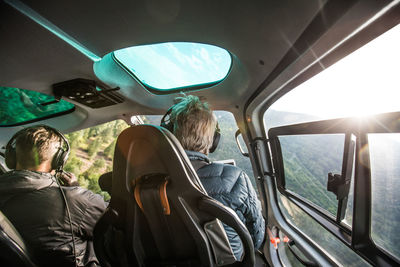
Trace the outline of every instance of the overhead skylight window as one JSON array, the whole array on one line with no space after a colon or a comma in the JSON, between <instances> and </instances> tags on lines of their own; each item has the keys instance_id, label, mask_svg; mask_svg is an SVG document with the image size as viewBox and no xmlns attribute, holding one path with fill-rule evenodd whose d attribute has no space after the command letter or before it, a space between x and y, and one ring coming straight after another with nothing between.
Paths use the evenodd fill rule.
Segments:
<instances>
[{"instance_id":1,"label":"overhead skylight window","mask_svg":"<svg viewBox=\"0 0 400 267\"><path fill-rule=\"evenodd\" d=\"M64 100L55 101L54 97L34 91L8 87L0 87L0 126L13 126L31 122L47 118L64 114L74 110L74 105Z\"/></svg>"},{"instance_id":2,"label":"overhead skylight window","mask_svg":"<svg viewBox=\"0 0 400 267\"><path fill-rule=\"evenodd\" d=\"M211 45L196 43L176 42L137 46L122 49L114 52L116 59L130 71L146 88L155 90L159 92L165 92L171 90L195 89L206 88L221 82L227 75L230 69L232 61L231 56L225 49Z\"/></svg>"}]
</instances>

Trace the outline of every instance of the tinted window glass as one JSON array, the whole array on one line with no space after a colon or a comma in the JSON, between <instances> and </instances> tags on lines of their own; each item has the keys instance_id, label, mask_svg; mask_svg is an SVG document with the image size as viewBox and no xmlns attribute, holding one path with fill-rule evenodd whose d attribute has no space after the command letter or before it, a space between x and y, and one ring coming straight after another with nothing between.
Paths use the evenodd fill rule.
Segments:
<instances>
[{"instance_id":1,"label":"tinted window glass","mask_svg":"<svg viewBox=\"0 0 400 267\"><path fill-rule=\"evenodd\" d=\"M400 234L399 230L400 214L400 133L388 133L384 134L368 134L370 158L372 191L371 198L372 196L371 232L372 238L375 243L399 258L400 258Z\"/></svg>"},{"instance_id":2,"label":"tinted window glass","mask_svg":"<svg viewBox=\"0 0 400 267\"><path fill-rule=\"evenodd\" d=\"M327 185L328 173L341 174L342 163L343 159L344 141L345 134L331 134L323 135L318 134L314 135L302 135L280 136L279 139L281 146L284 169L285 183L286 189L295 193L310 201L326 210L336 217L337 207L338 203L335 195L331 192L327 191Z\"/></svg>"},{"instance_id":3,"label":"tinted window glass","mask_svg":"<svg viewBox=\"0 0 400 267\"><path fill-rule=\"evenodd\" d=\"M45 118L51 116L59 115L74 110L74 105L66 101L62 100L58 102L46 104L55 100L54 97L34 91L8 87L0 87L0 126L11 126Z\"/></svg>"},{"instance_id":4,"label":"tinted window glass","mask_svg":"<svg viewBox=\"0 0 400 267\"><path fill-rule=\"evenodd\" d=\"M211 45L196 43L176 42L164 43L131 47L119 50L114 52L115 57L137 77L145 86L162 91L185 87L200 86L205 88L209 85L217 83L224 79L230 70L232 60L230 54L224 49Z\"/></svg>"}]
</instances>

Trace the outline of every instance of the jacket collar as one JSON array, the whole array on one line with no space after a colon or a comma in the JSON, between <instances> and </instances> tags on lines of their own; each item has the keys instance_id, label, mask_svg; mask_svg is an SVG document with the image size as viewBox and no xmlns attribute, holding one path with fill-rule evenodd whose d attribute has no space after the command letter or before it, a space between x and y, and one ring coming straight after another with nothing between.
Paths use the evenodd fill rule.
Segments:
<instances>
[{"instance_id":1,"label":"jacket collar","mask_svg":"<svg viewBox=\"0 0 400 267\"><path fill-rule=\"evenodd\" d=\"M210 163L211 162L209 158L204 154L200 152L193 151L187 150L185 150L186 153L188 157L191 161L193 160L197 160L204 161L208 163Z\"/></svg>"},{"instance_id":2,"label":"jacket collar","mask_svg":"<svg viewBox=\"0 0 400 267\"><path fill-rule=\"evenodd\" d=\"M9 198L18 193L25 193L51 186L56 186L55 177L49 173L45 173L33 171L23 170L14 170L3 174L0 178L0 206Z\"/></svg>"}]
</instances>

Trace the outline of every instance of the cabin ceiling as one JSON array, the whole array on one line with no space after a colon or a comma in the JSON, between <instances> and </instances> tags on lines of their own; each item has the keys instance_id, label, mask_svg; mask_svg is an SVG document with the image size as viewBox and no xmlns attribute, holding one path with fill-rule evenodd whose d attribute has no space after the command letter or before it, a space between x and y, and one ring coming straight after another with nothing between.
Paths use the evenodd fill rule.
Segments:
<instances>
[{"instance_id":1,"label":"cabin ceiling","mask_svg":"<svg viewBox=\"0 0 400 267\"><path fill-rule=\"evenodd\" d=\"M214 87L192 93L207 100L214 109L224 109L237 114L243 114L246 103L257 93L267 87L266 97L287 81L283 78L275 79L274 73L285 71L290 64L301 61L303 53L310 49L313 56L312 45L324 36L324 41L317 52L321 54L331 47L326 44L340 40L330 37L349 32L371 16L372 12L347 12L353 6L359 5L358 10L377 10L390 1L356 0L341 1L315 0L282 0L278 1L266 0L243 1L219 0L186 1L178 0L115 0L111 1L79 0L60 1L38 0L0 0L0 85L32 90L52 94L52 84L76 78L85 78L99 81L113 87L119 86L126 101L121 104L105 108L99 112L76 103L78 114L74 120L82 120L69 127L63 126L67 131L87 127L114 119L126 114L160 114L168 108L177 94L156 97L145 89L130 76L114 69L108 71L114 74L107 78L102 77L94 69L94 61L29 17L32 13L47 21L91 52L101 58L113 51L130 46L175 41L198 42L219 46L229 51L233 57L233 66L231 74L225 81ZM335 29L333 18L337 19L342 17L347 19ZM301 66L286 74L287 78L301 70ZM28 14L17 10L16 6L22 6L29 10ZM275 84L271 83L274 79L280 82Z\"/></svg>"},{"instance_id":2,"label":"cabin ceiling","mask_svg":"<svg viewBox=\"0 0 400 267\"><path fill-rule=\"evenodd\" d=\"M1 86L9 86L46 92L50 92L51 84L78 77L95 79L93 71L93 62L68 44L8 4L13 2L22 3L63 31L100 58L115 50L136 45L173 41L186 41L212 44L225 48L238 58L250 76L251 84L242 92L249 96L272 70L322 7L323 1L254 1L250 2L240 1L181 1L177 0L125 1L118 0L108 1L43 1L37 0L1 2L1 15L0 34L2 38L0 57L2 63L0 67L1 79ZM243 95L234 95L243 102ZM214 101L218 103L218 99L211 99Z\"/></svg>"}]
</instances>

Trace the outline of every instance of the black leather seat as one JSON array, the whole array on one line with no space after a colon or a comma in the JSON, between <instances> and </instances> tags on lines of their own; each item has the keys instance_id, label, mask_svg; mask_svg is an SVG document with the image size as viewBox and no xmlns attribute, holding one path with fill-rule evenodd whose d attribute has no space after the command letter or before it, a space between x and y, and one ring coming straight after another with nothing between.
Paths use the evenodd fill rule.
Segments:
<instances>
[{"instance_id":1,"label":"black leather seat","mask_svg":"<svg viewBox=\"0 0 400 267\"><path fill-rule=\"evenodd\" d=\"M233 211L208 196L201 184L194 169L177 139L167 130L161 127L149 125L142 125L129 128L123 131L118 138L114 156L111 199L108 209L96 225L94 232L94 243L96 254L102 266L221 266L227 264L231 266L254 266L254 247L249 233L244 225ZM241 262L233 262L229 256L232 252L225 234L219 220L235 229L243 243L245 254Z\"/></svg>"},{"instance_id":2,"label":"black leather seat","mask_svg":"<svg viewBox=\"0 0 400 267\"><path fill-rule=\"evenodd\" d=\"M31 267L36 266L28 250L28 249L23 240L17 231L3 213L0 210L0 266L27 266Z\"/></svg>"}]
</instances>

